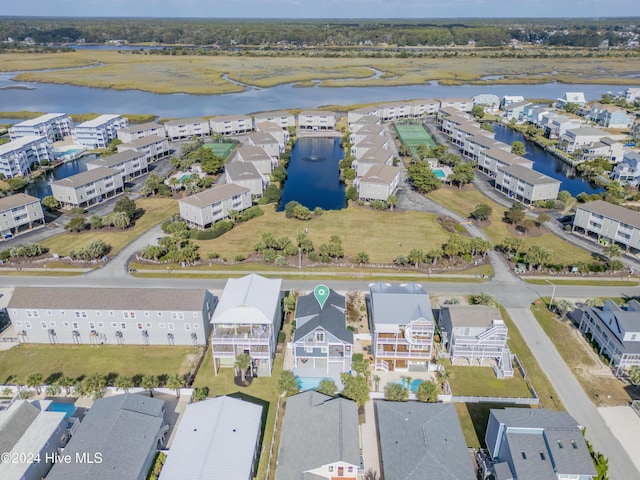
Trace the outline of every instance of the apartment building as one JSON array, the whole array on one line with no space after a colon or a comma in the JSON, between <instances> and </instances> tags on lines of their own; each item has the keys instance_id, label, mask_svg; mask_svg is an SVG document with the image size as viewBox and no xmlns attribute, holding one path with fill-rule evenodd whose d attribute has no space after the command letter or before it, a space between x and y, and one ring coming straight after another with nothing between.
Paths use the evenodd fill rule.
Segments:
<instances>
[{"instance_id":1,"label":"apartment building","mask_svg":"<svg viewBox=\"0 0 640 480\"><path fill-rule=\"evenodd\" d=\"M623 158L625 150L622 143L609 137L604 137L596 141L594 141L587 145L581 146L582 153L575 156L580 160L592 160L598 158L603 158L608 160L613 163L618 162Z\"/></svg>"},{"instance_id":2,"label":"apartment building","mask_svg":"<svg viewBox=\"0 0 640 480\"><path fill-rule=\"evenodd\" d=\"M478 169L493 177L497 175L499 168L517 164L528 168L532 168L534 162L497 147L493 147L489 149L481 151L478 157Z\"/></svg>"},{"instance_id":3,"label":"apartment building","mask_svg":"<svg viewBox=\"0 0 640 480\"><path fill-rule=\"evenodd\" d=\"M357 181L357 185L359 198L366 201L377 200L381 200L386 201L396 190L400 180L400 167L383 164L371 166L367 171L364 176Z\"/></svg>"},{"instance_id":4,"label":"apartment building","mask_svg":"<svg viewBox=\"0 0 640 480\"><path fill-rule=\"evenodd\" d=\"M224 116L220 116L209 119L209 123L212 134L223 135L221 136L237 135L252 132L253 130L253 122L252 118L246 115L226 115Z\"/></svg>"},{"instance_id":5,"label":"apartment building","mask_svg":"<svg viewBox=\"0 0 640 480\"><path fill-rule=\"evenodd\" d=\"M151 163L156 160L164 157L170 154L170 149L167 137L155 135L149 135L117 146L118 152L122 152L130 150L144 154L147 162Z\"/></svg>"},{"instance_id":6,"label":"apartment building","mask_svg":"<svg viewBox=\"0 0 640 480\"><path fill-rule=\"evenodd\" d=\"M226 183L233 183L249 189L253 198L256 199L262 197L265 188L269 183L268 177L260 173L256 167L252 162L232 161L225 166L225 179Z\"/></svg>"},{"instance_id":7,"label":"apartment building","mask_svg":"<svg viewBox=\"0 0 640 480\"><path fill-rule=\"evenodd\" d=\"M120 194L124 191L124 183L122 173L114 169L100 166L95 168L51 183L52 195L65 207L88 207L102 201Z\"/></svg>"},{"instance_id":8,"label":"apartment building","mask_svg":"<svg viewBox=\"0 0 640 480\"><path fill-rule=\"evenodd\" d=\"M296 119L295 115L287 111L273 111L267 112L258 113L254 115L254 120L255 124L261 123L267 121L273 122L280 126L281 128L286 129L290 127L295 128L296 126Z\"/></svg>"},{"instance_id":9,"label":"apartment building","mask_svg":"<svg viewBox=\"0 0 640 480\"><path fill-rule=\"evenodd\" d=\"M493 138L493 133L486 131L484 133L468 137L462 147L462 154L466 157L477 161L481 152L493 148L501 149L506 151L510 151L511 147Z\"/></svg>"},{"instance_id":10,"label":"apartment building","mask_svg":"<svg viewBox=\"0 0 640 480\"><path fill-rule=\"evenodd\" d=\"M598 200L584 204L578 204L573 224L572 231L578 231L601 242L609 243L614 242L623 246L629 251L636 252L640 251L640 213L602 200Z\"/></svg>"},{"instance_id":11,"label":"apartment building","mask_svg":"<svg viewBox=\"0 0 640 480\"><path fill-rule=\"evenodd\" d=\"M9 134L12 141L25 136L38 136L47 138L48 142L52 143L63 140L64 137L72 135L73 125L71 118L66 113L50 113L18 123L9 128Z\"/></svg>"},{"instance_id":12,"label":"apartment building","mask_svg":"<svg viewBox=\"0 0 640 480\"><path fill-rule=\"evenodd\" d=\"M389 141L386 136L372 135L367 135L358 142L351 147L351 154L357 159L358 159L365 155L367 151L374 150L379 150L388 149L389 145Z\"/></svg>"},{"instance_id":13,"label":"apartment building","mask_svg":"<svg viewBox=\"0 0 640 480\"><path fill-rule=\"evenodd\" d=\"M261 174L268 175L274 169L274 163L273 159L262 146L246 145L241 147L237 151L235 160L239 162L247 162L252 163Z\"/></svg>"},{"instance_id":14,"label":"apartment building","mask_svg":"<svg viewBox=\"0 0 640 480\"><path fill-rule=\"evenodd\" d=\"M76 144L84 145L92 149L106 148L112 140L116 139L118 130L122 128L126 128L129 124L128 119L116 114L104 114L92 120L81 123L74 128L73 133L73 139Z\"/></svg>"},{"instance_id":15,"label":"apartment building","mask_svg":"<svg viewBox=\"0 0 640 480\"><path fill-rule=\"evenodd\" d=\"M577 150L596 142L607 136L605 132L598 128L590 127L580 127L582 128L571 129L567 130L565 134L561 136L558 144L558 148L567 152L568 153L573 153Z\"/></svg>"},{"instance_id":16,"label":"apartment building","mask_svg":"<svg viewBox=\"0 0 640 480\"><path fill-rule=\"evenodd\" d=\"M137 177L148 172L148 161L145 153L132 150L125 150L125 151L97 159L87 163L88 170L93 170L97 168L109 168L120 172L124 179L129 179Z\"/></svg>"},{"instance_id":17,"label":"apartment building","mask_svg":"<svg viewBox=\"0 0 640 480\"><path fill-rule=\"evenodd\" d=\"M380 120L380 113L381 107L377 106L368 106L353 110L350 110L347 114L347 118L350 130L354 131L353 130L353 125L362 121L366 121L372 119L374 123L378 123Z\"/></svg>"},{"instance_id":18,"label":"apartment building","mask_svg":"<svg viewBox=\"0 0 640 480\"><path fill-rule=\"evenodd\" d=\"M53 161L53 152L50 144L46 137L38 136L23 136L0 146L0 173L6 178L13 178L19 176L27 176L30 172L32 165L37 164L44 160L49 161Z\"/></svg>"},{"instance_id":19,"label":"apartment building","mask_svg":"<svg viewBox=\"0 0 640 480\"><path fill-rule=\"evenodd\" d=\"M150 136L158 136L165 137L165 131L163 126L154 122L148 122L119 129L117 133L117 138L124 143L128 143L138 139Z\"/></svg>"},{"instance_id":20,"label":"apartment building","mask_svg":"<svg viewBox=\"0 0 640 480\"><path fill-rule=\"evenodd\" d=\"M271 121L263 121L255 124L255 128L256 132L260 132L267 133L273 136L278 142L280 149L280 153L284 152L285 149L290 137L290 135L287 129L281 127L278 123Z\"/></svg>"},{"instance_id":21,"label":"apartment building","mask_svg":"<svg viewBox=\"0 0 640 480\"><path fill-rule=\"evenodd\" d=\"M458 111L467 112L471 112L474 105L472 98L444 98L440 100L439 109L448 108L452 108Z\"/></svg>"},{"instance_id":22,"label":"apartment building","mask_svg":"<svg viewBox=\"0 0 640 480\"><path fill-rule=\"evenodd\" d=\"M171 140L179 140L190 139L193 137L205 137L210 135L210 126L209 121L199 117L197 118L188 118L172 120L164 123L164 127L167 137Z\"/></svg>"},{"instance_id":23,"label":"apartment building","mask_svg":"<svg viewBox=\"0 0 640 480\"><path fill-rule=\"evenodd\" d=\"M373 123L375 124L365 125L363 126L356 131L351 133L350 138L351 143L356 144L363 140L365 138L369 136L384 136L385 130L383 126Z\"/></svg>"},{"instance_id":24,"label":"apartment building","mask_svg":"<svg viewBox=\"0 0 640 480\"><path fill-rule=\"evenodd\" d=\"M611 178L624 184L628 184L637 187L640 185L640 153L633 151L625 153L621 162L615 166L611 174Z\"/></svg>"},{"instance_id":25,"label":"apartment building","mask_svg":"<svg viewBox=\"0 0 640 480\"><path fill-rule=\"evenodd\" d=\"M269 133L263 132L256 132L251 134L247 137L250 145L263 148L272 159L274 168L277 164L281 150L279 142L274 136Z\"/></svg>"},{"instance_id":26,"label":"apartment building","mask_svg":"<svg viewBox=\"0 0 640 480\"><path fill-rule=\"evenodd\" d=\"M392 165L393 161L393 151L385 149L372 148L365 151L365 153L361 155L359 159L353 161L352 166L356 171L357 177L363 177L369 169L376 165Z\"/></svg>"},{"instance_id":27,"label":"apartment building","mask_svg":"<svg viewBox=\"0 0 640 480\"><path fill-rule=\"evenodd\" d=\"M0 234L3 239L9 237L16 235L27 228L30 229L37 225L45 225L45 219L41 204L39 199L23 193L17 193L6 197L0 198Z\"/></svg>"},{"instance_id":28,"label":"apartment building","mask_svg":"<svg viewBox=\"0 0 640 480\"><path fill-rule=\"evenodd\" d=\"M328 130L333 131L335 127L336 117L335 113L326 111L319 111L308 110L302 111L298 114L298 125L299 129L303 130L324 131Z\"/></svg>"},{"instance_id":29,"label":"apartment building","mask_svg":"<svg viewBox=\"0 0 640 480\"><path fill-rule=\"evenodd\" d=\"M537 201L552 200L556 199L560 189L561 181L552 178L537 171L515 163L514 165L498 167L498 171L495 178L495 188L513 199L526 204L531 204Z\"/></svg>"},{"instance_id":30,"label":"apartment building","mask_svg":"<svg viewBox=\"0 0 640 480\"><path fill-rule=\"evenodd\" d=\"M241 212L252 206L251 189L244 187L231 183L227 184L215 185L199 193L179 200L179 208L181 217L190 225L198 228L203 229L219 220L228 218L231 211Z\"/></svg>"}]
</instances>

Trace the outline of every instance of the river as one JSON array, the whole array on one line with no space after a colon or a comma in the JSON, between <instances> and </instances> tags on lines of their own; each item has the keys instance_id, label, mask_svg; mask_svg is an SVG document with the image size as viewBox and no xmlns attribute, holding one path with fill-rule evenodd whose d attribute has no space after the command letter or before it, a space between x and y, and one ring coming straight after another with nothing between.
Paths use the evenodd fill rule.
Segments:
<instances>
[{"instance_id":1,"label":"river","mask_svg":"<svg viewBox=\"0 0 640 480\"><path fill-rule=\"evenodd\" d=\"M41 199L52 194L51 187L51 182L65 178L87 170L86 162L87 163L97 158L96 154L91 154L74 161L65 163L53 169L38 177L26 186L24 193Z\"/></svg>"}]
</instances>

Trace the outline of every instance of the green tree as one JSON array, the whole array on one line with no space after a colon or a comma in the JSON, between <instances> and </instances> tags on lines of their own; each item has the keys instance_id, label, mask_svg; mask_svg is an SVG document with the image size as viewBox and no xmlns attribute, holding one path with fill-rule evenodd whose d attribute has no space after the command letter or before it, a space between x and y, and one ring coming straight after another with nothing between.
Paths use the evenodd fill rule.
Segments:
<instances>
[{"instance_id":1,"label":"green tree","mask_svg":"<svg viewBox=\"0 0 640 480\"><path fill-rule=\"evenodd\" d=\"M362 376L357 376L355 377L347 373L341 373L341 380L344 386L342 394L345 397L355 401L359 407L363 407L369 399L369 389L366 377Z\"/></svg>"},{"instance_id":2,"label":"green tree","mask_svg":"<svg viewBox=\"0 0 640 480\"><path fill-rule=\"evenodd\" d=\"M498 246L499 249L507 253L513 253L516 258L519 256L520 251L524 248L525 244L524 240L518 237L508 236L510 237L505 237L502 241Z\"/></svg>"},{"instance_id":3,"label":"green tree","mask_svg":"<svg viewBox=\"0 0 640 480\"><path fill-rule=\"evenodd\" d=\"M394 194L390 194L386 201L390 208L390 210L393 210L396 205L397 207L398 201L398 197Z\"/></svg>"},{"instance_id":4,"label":"green tree","mask_svg":"<svg viewBox=\"0 0 640 480\"><path fill-rule=\"evenodd\" d=\"M193 393L192 400L194 403L200 401L202 401L208 398L209 392L209 387L205 386L201 387L199 387L195 388Z\"/></svg>"},{"instance_id":5,"label":"green tree","mask_svg":"<svg viewBox=\"0 0 640 480\"><path fill-rule=\"evenodd\" d=\"M104 389L106 386L106 380L105 376L95 373L90 375L82 380L82 391L87 395L92 395L96 398L101 398L104 393Z\"/></svg>"},{"instance_id":6,"label":"green tree","mask_svg":"<svg viewBox=\"0 0 640 480\"><path fill-rule=\"evenodd\" d=\"M137 207L135 201L126 196L122 196L124 197L119 198L114 207L113 213L123 212L131 219L135 219L138 212Z\"/></svg>"},{"instance_id":7,"label":"green tree","mask_svg":"<svg viewBox=\"0 0 640 480\"><path fill-rule=\"evenodd\" d=\"M622 250L618 245L614 243L610 243L603 248L603 254L607 257L609 261L616 257L620 257L622 254Z\"/></svg>"},{"instance_id":8,"label":"green tree","mask_svg":"<svg viewBox=\"0 0 640 480\"><path fill-rule=\"evenodd\" d=\"M385 400L392 401L399 401L404 402L408 401L409 392L407 388L403 384L399 383L389 383L385 388Z\"/></svg>"},{"instance_id":9,"label":"green tree","mask_svg":"<svg viewBox=\"0 0 640 480\"><path fill-rule=\"evenodd\" d=\"M521 156L525 154L526 151L524 143L520 141L514 141L512 144L511 153Z\"/></svg>"},{"instance_id":10,"label":"green tree","mask_svg":"<svg viewBox=\"0 0 640 480\"><path fill-rule=\"evenodd\" d=\"M551 254L546 250L541 247L535 245L530 247L528 251L526 252L524 260L529 265L529 269L531 269L535 266L538 271L544 264L549 262L551 258Z\"/></svg>"},{"instance_id":11,"label":"green tree","mask_svg":"<svg viewBox=\"0 0 640 480\"><path fill-rule=\"evenodd\" d=\"M116 228L125 229L131 226L132 222L131 218L126 212L123 211L119 212L115 212L111 215L113 224Z\"/></svg>"},{"instance_id":12,"label":"green tree","mask_svg":"<svg viewBox=\"0 0 640 480\"><path fill-rule=\"evenodd\" d=\"M61 376L56 382L60 387L65 389L66 396L67 395L68 395L74 383L73 379L67 376Z\"/></svg>"},{"instance_id":13,"label":"green tree","mask_svg":"<svg viewBox=\"0 0 640 480\"><path fill-rule=\"evenodd\" d=\"M281 196L281 192L275 184L268 184L263 193L263 197L262 198L261 203L267 203L265 204L274 203L279 203Z\"/></svg>"},{"instance_id":14,"label":"green tree","mask_svg":"<svg viewBox=\"0 0 640 480\"><path fill-rule=\"evenodd\" d=\"M420 383L417 390L416 395L418 399L422 402L434 403L438 402L438 387L436 383L432 381L427 380Z\"/></svg>"},{"instance_id":15,"label":"green tree","mask_svg":"<svg viewBox=\"0 0 640 480\"><path fill-rule=\"evenodd\" d=\"M293 217L299 220L307 221L311 219L311 211L306 207L301 205L297 205L293 210Z\"/></svg>"},{"instance_id":16,"label":"green tree","mask_svg":"<svg viewBox=\"0 0 640 480\"><path fill-rule=\"evenodd\" d=\"M444 254L442 249L438 247L432 249L427 252L426 257L426 258L431 260L432 264L434 265L442 258Z\"/></svg>"},{"instance_id":17,"label":"green tree","mask_svg":"<svg viewBox=\"0 0 640 480\"><path fill-rule=\"evenodd\" d=\"M296 394L299 392L300 388L298 384L296 376L291 371L287 370L283 370L280 375L278 382L278 387L281 392L286 393L287 396L291 396Z\"/></svg>"},{"instance_id":18,"label":"green tree","mask_svg":"<svg viewBox=\"0 0 640 480\"><path fill-rule=\"evenodd\" d=\"M363 353L354 353L352 356L352 363L351 367L353 371L362 376L366 376L368 372L369 367L370 363L369 359L364 357Z\"/></svg>"},{"instance_id":19,"label":"green tree","mask_svg":"<svg viewBox=\"0 0 640 480\"><path fill-rule=\"evenodd\" d=\"M517 205L521 205L517 203L504 213L504 218L513 225L517 225L523 221L525 217L525 213L523 209L515 207Z\"/></svg>"},{"instance_id":20,"label":"green tree","mask_svg":"<svg viewBox=\"0 0 640 480\"><path fill-rule=\"evenodd\" d=\"M419 249L412 249L409 254L407 258L410 263L414 264L415 267L418 268L420 263L424 261L425 259L425 255L423 251Z\"/></svg>"},{"instance_id":21,"label":"green tree","mask_svg":"<svg viewBox=\"0 0 640 480\"><path fill-rule=\"evenodd\" d=\"M96 230L103 228L103 222L102 218L98 215L94 215L90 217L90 228Z\"/></svg>"},{"instance_id":22,"label":"green tree","mask_svg":"<svg viewBox=\"0 0 640 480\"><path fill-rule=\"evenodd\" d=\"M427 162L419 162L408 166L408 178L413 187L420 193L427 193L440 187L441 183L440 181Z\"/></svg>"},{"instance_id":23,"label":"green tree","mask_svg":"<svg viewBox=\"0 0 640 480\"><path fill-rule=\"evenodd\" d=\"M460 164L453 167L453 172L447 179L452 183L456 185L460 188L464 185L471 183L475 177L474 171L472 165L468 163Z\"/></svg>"},{"instance_id":24,"label":"green tree","mask_svg":"<svg viewBox=\"0 0 640 480\"><path fill-rule=\"evenodd\" d=\"M365 264L369 263L369 256L366 252L362 251L360 253L359 251L356 257L356 262L360 264Z\"/></svg>"},{"instance_id":25,"label":"green tree","mask_svg":"<svg viewBox=\"0 0 640 480\"><path fill-rule=\"evenodd\" d=\"M564 105L564 108L567 113L575 114L577 111L579 107L580 106L576 103L569 102Z\"/></svg>"},{"instance_id":26,"label":"green tree","mask_svg":"<svg viewBox=\"0 0 640 480\"><path fill-rule=\"evenodd\" d=\"M575 308L575 305L571 302L565 299L563 299L556 303L556 309L561 317L565 317L567 313Z\"/></svg>"},{"instance_id":27,"label":"green tree","mask_svg":"<svg viewBox=\"0 0 640 480\"><path fill-rule=\"evenodd\" d=\"M335 396L336 390L337 392L337 387L335 383L332 379L325 378L321 380L316 390L320 393L330 396Z\"/></svg>"},{"instance_id":28,"label":"green tree","mask_svg":"<svg viewBox=\"0 0 640 480\"><path fill-rule=\"evenodd\" d=\"M47 397L54 397L58 396L61 392L61 387L55 383L46 387L45 393Z\"/></svg>"},{"instance_id":29,"label":"green tree","mask_svg":"<svg viewBox=\"0 0 640 480\"><path fill-rule=\"evenodd\" d=\"M167 388L170 388L176 391L176 396L179 400L180 396L180 389L185 386L185 380L183 376L177 373L175 373L168 377L166 383Z\"/></svg>"},{"instance_id":30,"label":"green tree","mask_svg":"<svg viewBox=\"0 0 640 480\"><path fill-rule=\"evenodd\" d=\"M640 385L640 366L636 365L628 369L627 374L631 382L635 385Z\"/></svg>"},{"instance_id":31,"label":"green tree","mask_svg":"<svg viewBox=\"0 0 640 480\"><path fill-rule=\"evenodd\" d=\"M284 208L286 218L293 218L294 216L294 211L296 207L301 206L300 202L294 201L289 201L285 206L285 210Z\"/></svg>"},{"instance_id":32,"label":"green tree","mask_svg":"<svg viewBox=\"0 0 640 480\"><path fill-rule=\"evenodd\" d=\"M563 190L558 193L558 200L559 200L566 204L572 197L570 193L566 190Z\"/></svg>"},{"instance_id":33,"label":"green tree","mask_svg":"<svg viewBox=\"0 0 640 480\"><path fill-rule=\"evenodd\" d=\"M551 220L551 218L548 214L544 213L542 213L538 215L537 222L541 225Z\"/></svg>"},{"instance_id":34,"label":"green tree","mask_svg":"<svg viewBox=\"0 0 640 480\"><path fill-rule=\"evenodd\" d=\"M471 114L477 119L481 119L484 117L485 113L484 107L481 105L475 105L472 109Z\"/></svg>"},{"instance_id":35,"label":"green tree","mask_svg":"<svg viewBox=\"0 0 640 480\"><path fill-rule=\"evenodd\" d=\"M478 204L473 212L471 212L470 217L479 221L484 221L489 219L492 213L492 209L489 205L485 204Z\"/></svg>"},{"instance_id":36,"label":"green tree","mask_svg":"<svg viewBox=\"0 0 640 480\"><path fill-rule=\"evenodd\" d=\"M37 394L39 395L41 392L41 388L43 384L43 375L39 373L34 373L27 376L26 383L27 387L31 388L35 388Z\"/></svg>"},{"instance_id":37,"label":"green tree","mask_svg":"<svg viewBox=\"0 0 640 480\"><path fill-rule=\"evenodd\" d=\"M349 200L353 201L358 199L358 192L357 188L353 186L349 186L346 190L346 199Z\"/></svg>"},{"instance_id":38,"label":"green tree","mask_svg":"<svg viewBox=\"0 0 640 480\"><path fill-rule=\"evenodd\" d=\"M240 373L242 383L245 384L246 382L246 370L250 367L251 363L251 358L249 354L245 353L240 353L242 354L237 355L234 365L236 369L236 371Z\"/></svg>"},{"instance_id":39,"label":"green tree","mask_svg":"<svg viewBox=\"0 0 640 480\"><path fill-rule=\"evenodd\" d=\"M486 292L481 293L476 295L471 295L469 298L469 302L473 305L496 306L496 301L494 296Z\"/></svg>"},{"instance_id":40,"label":"green tree","mask_svg":"<svg viewBox=\"0 0 640 480\"><path fill-rule=\"evenodd\" d=\"M64 229L73 232L80 232L85 230L88 228L88 224L86 222L84 217L80 216L76 216L71 219L67 225L65 225Z\"/></svg>"},{"instance_id":41,"label":"green tree","mask_svg":"<svg viewBox=\"0 0 640 480\"><path fill-rule=\"evenodd\" d=\"M43 207L48 211L54 210L58 208L59 204L57 200L51 195L44 197L41 202Z\"/></svg>"},{"instance_id":42,"label":"green tree","mask_svg":"<svg viewBox=\"0 0 640 480\"><path fill-rule=\"evenodd\" d=\"M140 386L144 389L149 391L150 397L153 397L153 391L158 385L158 380L156 376L152 375L146 375L141 378Z\"/></svg>"},{"instance_id":43,"label":"green tree","mask_svg":"<svg viewBox=\"0 0 640 480\"><path fill-rule=\"evenodd\" d=\"M131 377L123 376L118 376L115 380L114 385L115 387L123 390L123 392L127 393L134 385L133 379Z\"/></svg>"}]
</instances>

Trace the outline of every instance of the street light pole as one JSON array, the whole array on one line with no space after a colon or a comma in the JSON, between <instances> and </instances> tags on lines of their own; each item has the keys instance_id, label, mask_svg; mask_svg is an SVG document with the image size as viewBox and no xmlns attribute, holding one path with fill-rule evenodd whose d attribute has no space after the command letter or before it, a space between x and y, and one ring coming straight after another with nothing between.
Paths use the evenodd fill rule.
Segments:
<instances>
[{"instance_id":1,"label":"street light pole","mask_svg":"<svg viewBox=\"0 0 640 480\"><path fill-rule=\"evenodd\" d=\"M551 310L553 306L553 303L555 295L556 289L556 285L549 281L550 280L545 279L545 281L551 285L552 285L553 288L549 306L549 310Z\"/></svg>"}]
</instances>

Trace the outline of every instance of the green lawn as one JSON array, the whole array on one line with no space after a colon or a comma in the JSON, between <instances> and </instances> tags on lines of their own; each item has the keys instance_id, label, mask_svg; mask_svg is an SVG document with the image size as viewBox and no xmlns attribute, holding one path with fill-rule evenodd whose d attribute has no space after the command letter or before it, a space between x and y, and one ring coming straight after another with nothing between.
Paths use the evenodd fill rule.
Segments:
<instances>
[{"instance_id":1,"label":"green lawn","mask_svg":"<svg viewBox=\"0 0 640 480\"><path fill-rule=\"evenodd\" d=\"M518 408L529 408L522 405L484 403L455 403L455 406L465 439L468 447L477 449L486 447L484 438L491 409Z\"/></svg>"},{"instance_id":2,"label":"green lawn","mask_svg":"<svg viewBox=\"0 0 640 480\"><path fill-rule=\"evenodd\" d=\"M447 366L446 369L449 374L449 382L453 395L460 396L510 397L517 398L531 398L532 396L527 386L526 382L522 377L518 369L514 370L514 377L502 379L497 378L493 369L489 367L457 366Z\"/></svg>"},{"instance_id":3,"label":"green lawn","mask_svg":"<svg viewBox=\"0 0 640 480\"><path fill-rule=\"evenodd\" d=\"M159 346L147 347L130 345L126 346L106 345L95 346L87 345L37 345L23 344L0 353L0 383L24 383L27 376L33 373L41 373L46 383L63 375L76 378L97 373L103 375L114 374L131 377L138 375L170 375L175 373L186 374L193 369L201 352L200 348Z\"/></svg>"},{"instance_id":4,"label":"green lawn","mask_svg":"<svg viewBox=\"0 0 640 480\"><path fill-rule=\"evenodd\" d=\"M276 357L271 377L261 377L253 379L251 385L242 388L235 385L233 377L234 371L230 368L221 368L216 377L213 367L211 352L207 351L205 359L194 382L194 387L208 386L210 390L209 396L213 397L223 395L239 396L244 397L248 396L250 400L263 405L263 438L258 469L256 479L265 480L267 476L269 453L274 429L274 425L279 393L277 385L279 376L283 368L283 355L279 353ZM277 443L274 449L274 454L277 454ZM276 444L280 436L276 435Z\"/></svg>"}]
</instances>

